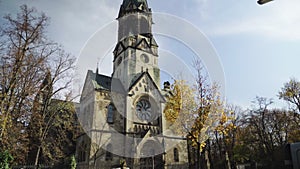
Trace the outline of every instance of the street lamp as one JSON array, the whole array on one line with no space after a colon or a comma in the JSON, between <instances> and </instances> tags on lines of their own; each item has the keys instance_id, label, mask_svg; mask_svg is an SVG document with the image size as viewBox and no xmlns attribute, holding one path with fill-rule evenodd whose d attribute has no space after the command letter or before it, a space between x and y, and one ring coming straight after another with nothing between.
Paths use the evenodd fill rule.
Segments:
<instances>
[{"instance_id":1,"label":"street lamp","mask_svg":"<svg viewBox=\"0 0 300 169\"><path fill-rule=\"evenodd\" d=\"M272 0L259 0L256 2L260 5L262 5L271 1L274 1Z\"/></svg>"}]
</instances>

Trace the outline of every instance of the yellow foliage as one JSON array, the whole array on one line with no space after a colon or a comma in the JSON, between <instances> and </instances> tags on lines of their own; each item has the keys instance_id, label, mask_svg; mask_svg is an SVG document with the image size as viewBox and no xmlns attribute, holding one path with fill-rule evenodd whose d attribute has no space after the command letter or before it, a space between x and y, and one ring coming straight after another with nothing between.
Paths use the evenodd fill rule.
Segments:
<instances>
[{"instance_id":1,"label":"yellow foliage","mask_svg":"<svg viewBox=\"0 0 300 169\"><path fill-rule=\"evenodd\" d=\"M217 132L224 136L227 136L231 130L236 129L236 127L234 123L235 119L236 119L234 111L232 111L226 110L228 111L223 111L218 125L215 130Z\"/></svg>"},{"instance_id":2,"label":"yellow foliage","mask_svg":"<svg viewBox=\"0 0 300 169\"><path fill-rule=\"evenodd\" d=\"M167 99L167 103L165 104L164 113L165 118L173 127L176 132L181 134L187 136L190 141L192 146L198 147L200 145L200 152L206 146L206 142L209 137L209 132L217 127L217 130L225 131L224 127L230 119L225 112L223 107L223 102L221 99L216 86L202 90L206 92L204 96L199 96L198 89L190 87L185 81L179 80L181 81L175 81L171 88L171 95ZM223 125L216 125L221 124Z\"/></svg>"},{"instance_id":3,"label":"yellow foliage","mask_svg":"<svg viewBox=\"0 0 300 169\"><path fill-rule=\"evenodd\" d=\"M179 114L182 110L183 106L183 104L186 104L186 93L192 93L192 89L183 81L174 81L176 82L172 85L171 92L172 94L167 98L167 102L165 106L164 112L166 120L169 122L174 123L177 119L179 115ZM182 96L183 94L185 98L183 100L183 96ZM191 101L190 99L189 101Z\"/></svg>"}]
</instances>

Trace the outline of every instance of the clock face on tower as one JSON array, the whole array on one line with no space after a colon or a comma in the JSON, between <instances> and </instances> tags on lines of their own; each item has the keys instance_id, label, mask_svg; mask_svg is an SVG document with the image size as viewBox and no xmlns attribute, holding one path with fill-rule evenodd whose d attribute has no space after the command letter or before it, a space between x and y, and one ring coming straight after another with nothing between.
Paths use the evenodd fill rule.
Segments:
<instances>
[{"instance_id":1,"label":"clock face on tower","mask_svg":"<svg viewBox=\"0 0 300 169\"><path fill-rule=\"evenodd\" d=\"M137 116L140 120L149 122L151 120L152 114L151 104L148 100L144 99L142 99L138 101L136 105L136 112Z\"/></svg>"}]
</instances>

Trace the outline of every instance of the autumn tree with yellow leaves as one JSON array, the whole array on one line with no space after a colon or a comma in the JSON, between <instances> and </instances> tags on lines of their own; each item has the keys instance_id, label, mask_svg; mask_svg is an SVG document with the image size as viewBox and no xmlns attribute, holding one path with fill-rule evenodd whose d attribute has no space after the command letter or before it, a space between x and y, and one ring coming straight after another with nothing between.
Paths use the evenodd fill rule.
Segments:
<instances>
[{"instance_id":1,"label":"autumn tree with yellow leaves","mask_svg":"<svg viewBox=\"0 0 300 169\"><path fill-rule=\"evenodd\" d=\"M196 150L196 158L192 160L196 168L201 168L201 153L205 151L206 143L215 127L218 125L220 117L224 111L223 104L224 104L218 91L219 87L216 83L210 83L207 77L203 75L203 68L200 61L196 61L195 67L196 69L196 77L194 85L189 85L186 81L182 80L175 80L175 81L171 88L171 94L168 98L164 111L165 118L172 126L173 131L177 133L187 137L190 147ZM208 160L208 155L203 156L207 162ZM207 166L210 165L208 161Z\"/></svg>"},{"instance_id":2,"label":"autumn tree with yellow leaves","mask_svg":"<svg viewBox=\"0 0 300 169\"><path fill-rule=\"evenodd\" d=\"M214 155L214 161L220 161L214 165L218 168L235 168L234 153L234 147L236 146L237 128L240 112L241 114L241 108L233 105L226 105L226 107L222 113L219 123L215 129L214 133L214 137L212 141L212 146L211 150Z\"/></svg>"},{"instance_id":3,"label":"autumn tree with yellow leaves","mask_svg":"<svg viewBox=\"0 0 300 169\"><path fill-rule=\"evenodd\" d=\"M284 84L284 87L282 87L280 92L279 93L279 98L284 100L295 106L295 113L297 110L299 114L300 112L300 81L296 80L295 78L291 78L290 81Z\"/></svg>"}]
</instances>

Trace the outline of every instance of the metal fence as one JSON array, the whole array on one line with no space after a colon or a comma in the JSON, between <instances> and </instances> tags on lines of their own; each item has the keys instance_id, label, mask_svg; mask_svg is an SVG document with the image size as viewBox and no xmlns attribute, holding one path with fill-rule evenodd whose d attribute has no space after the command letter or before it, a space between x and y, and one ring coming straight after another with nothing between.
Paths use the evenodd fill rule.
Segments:
<instances>
[{"instance_id":1,"label":"metal fence","mask_svg":"<svg viewBox=\"0 0 300 169\"><path fill-rule=\"evenodd\" d=\"M189 165L187 164L175 164L173 165L156 165L154 168L157 169L166 169L164 168L169 169L188 169L189 167ZM133 166L133 169L153 169L153 167L152 165L137 165Z\"/></svg>"},{"instance_id":2,"label":"metal fence","mask_svg":"<svg viewBox=\"0 0 300 169\"><path fill-rule=\"evenodd\" d=\"M37 165L26 164L24 165L22 165L12 166L12 169L49 169L53 168L53 166L44 164L42 164L35 166Z\"/></svg>"}]
</instances>

